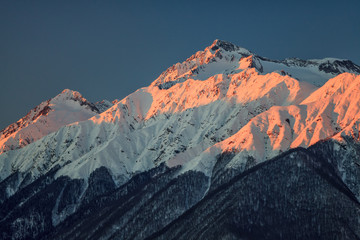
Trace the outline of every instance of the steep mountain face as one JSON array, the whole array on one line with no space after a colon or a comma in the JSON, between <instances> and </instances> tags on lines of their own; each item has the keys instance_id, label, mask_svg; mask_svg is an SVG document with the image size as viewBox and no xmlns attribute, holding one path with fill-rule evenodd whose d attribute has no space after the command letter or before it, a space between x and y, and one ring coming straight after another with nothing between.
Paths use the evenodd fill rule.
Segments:
<instances>
[{"instance_id":1,"label":"steep mountain face","mask_svg":"<svg viewBox=\"0 0 360 240\"><path fill-rule=\"evenodd\" d=\"M360 100L359 89L360 77L352 74L344 73L330 80L323 86L314 92L307 98L298 105L282 106L275 106L251 119L242 129L225 140L214 145L199 156L196 160L199 165L198 169L204 169L204 165L209 170L208 175L211 175L211 170L216 160L216 155L225 152L237 152L236 158L227 164L227 167L234 168L244 168L249 157L253 158L258 163L274 157L292 148L301 147L308 147L316 143L321 140L332 138L342 141L342 136L350 136L358 140L359 138L359 122L360 118L358 101ZM192 162L189 168L193 169L195 161Z\"/></svg>"},{"instance_id":2,"label":"steep mountain face","mask_svg":"<svg viewBox=\"0 0 360 240\"><path fill-rule=\"evenodd\" d=\"M111 102L107 100L103 100L95 103L94 104L99 111L99 113L101 113L105 111L114 105L117 101L118 100L113 100L115 101Z\"/></svg>"},{"instance_id":3,"label":"steep mountain face","mask_svg":"<svg viewBox=\"0 0 360 240\"><path fill-rule=\"evenodd\" d=\"M329 237L333 228L339 229L333 235L353 239L359 236L360 167L359 120L360 67L348 60L331 59L313 60L287 59L281 61L267 59L227 42L216 40L213 44L181 63L176 64L165 71L149 86L138 90L120 101L89 103L79 93L68 90L30 112L29 116L3 131L1 140L32 137L27 144L13 146L14 151L3 151L0 157L0 229L3 239L143 239L147 237L208 239L222 236L226 239L248 238L289 239L293 233L299 239ZM317 209L330 218L314 214ZM302 234L301 225L308 232ZM281 226L292 226L282 231ZM189 226L190 222L202 224ZM42 132L35 134L33 128ZM274 218L269 218L273 210Z\"/></svg>"},{"instance_id":4,"label":"steep mountain face","mask_svg":"<svg viewBox=\"0 0 360 240\"><path fill-rule=\"evenodd\" d=\"M21 148L55 131L64 126L74 122L84 121L97 114L104 111L112 105L109 101L104 101L99 103L93 104L88 101L78 92L66 89L57 96L42 103L33 109L24 117L15 123L12 124L0 132L0 154L7 151Z\"/></svg>"},{"instance_id":5,"label":"steep mountain face","mask_svg":"<svg viewBox=\"0 0 360 240\"><path fill-rule=\"evenodd\" d=\"M160 87L158 88L168 88L179 82L183 82L189 79L203 80L218 73L225 73L235 71L239 69L254 68L261 74L276 72L282 75L288 75L301 81L306 81L316 86L321 86L329 79L345 72L359 74L360 72L360 67L349 60L332 58L305 60L295 58L291 58L283 60L273 60L259 56L243 48L237 46L231 43L219 40L215 40L212 44L203 51L198 52L182 63L177 63L162 73L152 84Z\"/></svg>"}]
</instances>

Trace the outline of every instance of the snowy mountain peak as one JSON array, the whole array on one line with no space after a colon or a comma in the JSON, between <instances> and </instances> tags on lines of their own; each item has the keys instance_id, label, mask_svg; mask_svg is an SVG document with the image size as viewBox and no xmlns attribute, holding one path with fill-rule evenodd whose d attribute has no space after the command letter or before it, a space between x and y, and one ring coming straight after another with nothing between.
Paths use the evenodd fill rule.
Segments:
<instances>
[{"instance_id":1,"label":"snowy mountain peak","mask_svg":"<svg viewBox=\"0 0 360 240\"><path fill-rule=\"evenodd\" d=\"M360 76L352 73L360 72L360 68L351 61L331 58L307 60L292 58L279 61L261 57L231 43L216 39L211 45L193 55L182 63L177 63L162 73L150 86L139 89L121 100L90 102L78 92L66 89L53 98L42 103L17 122L0 132L0 219L2 236L23 239L55 239L45 234L56 229L84 228L85 236L71 230L68 235L60 235L59 239L88 238L89 226L94 229L95 238L144 239L146 235L137 234L150 226L139 225L132 235L119 230L133 228L131 224L166 219L162 224L171 227L173 210L169 211L165 207L173 208L179 215L202 199L199 206L213 196L224 197L223 191L236 181L239 185L239 192L252 193L272 179L284 178L284 185L278 186L279 191L298 192L298 187L292 183L298 180L303 189L304 180L316 173L314 180L308 181L311 187L315 181L321 181L320 193L309 198L310 204L316 196L325 197L326 203L332 195L328 190L330 185L341 190L341 194L346 200L350 196L357 205L360 198L360 170L358 161L360 153ZM246 208L255 210L250 215L258 216L259 202L264 204L264 209L277 209L278 201L272 205L268 204L269 197L262 198L268 190L273 195L274 184L265 191L257 192L262 200L248 200L258 206L250 207L245 201ZM309 147L328 139L337 143L319 148L332 161L310 152ZM231 204L210 205L215 207L222 206L221 212L234 212ZM343 142L348 137L356 144L353 148ZM285 211L284 215L296 220L292 211ZM311 188L310 194L317 194L317 189ZM111 219L111 225L105 222L101 219ZM167 217L153 218L159 213ZM300 196L309 196L305 190ZM199 195L196 199L187 193ZM147 204L156 201L156 207ZM291 195L284 194L285 201ZM99 231L107 232L101 237ZM185 207L178 207L180 201ZM81 225L73 224L79 220ZM357 224L353 229L360 229ZM258 174L262 168L265 172ZM229 194L233 198L232 189Z\"/></svg>"},{"instance_id":2,"label":"snowy mountain peak","mask_svg":"<svg viewBox=\"0 0 360 240\"><path fill-rule=\"evenodd\" d=\"M176 63L161 74L151 85L163 89L167 89L188 79L201 80L205 80L212 76L219 74L227 75L239 72L248 68L255 68L259 73L264 75L268 73L277 72L282 75L287 75L301 81L308 82L319 87L323 85L327 80L336 76L341 73L346 72L360 74L360 67L349 60L331 58L304 60L297 58L290 58L283 60L273 60L257 55L246 49L225 41L216 39L210 46L206 47L203 51L199 51L181 63Z\"/></svg>"},{"instance_id":3,"label":"snowy mountain peak","mask_svg":"<svg viewBox=\"0 0 360 240\"><path fill-rule=\"evenodd\" d=\"M210 46L213 51L217 50L219 47L222 48L227 51L235 51L238 47L235 45L229 42L217 39L210 45L212 46Z\"/></svg>"},{"instance_id":4,"label":"snowy mountain peak","mask_svg":"<svg viewBox=\"0 0 360 240\"><path fill-rule=\"evenodd\" d=\"M244 48L238 46L230 42L229 42L222 40L216 39L210 46L205 49L205 52L208 48L209 49L213 51L216 51L220 49L225 51L228 52L235 52L241 53L247 55L251 55L252 53L248 50Z\"/></svg>"},{"instance_id":5,"label":"snowy mountain peak","mask_svg":"<svg viewBox=\"0 0 360 240\"><path fill-rule=\"evenodd\" d=\"M177 63L162 73L152 84L152 86L157 86L161 89L167 89L178 83L180 83L190 78L198 80L204 80L214 75L228 72L236 68L240 59L253 54L246 49L237 46L228 42L220 40L215 40L211 45L207 47L202 51L197 52L182 63Z\"/></svg>"},{"instance_id":6,"label":"snowy mountain peak","mask_svg":"<svg viewBox=\"0 0 360 240\"><path fill-rule=\"evenodd\" d=\"M50 102L54 103L58 101L64 101L69 100L76 101L80 102L84 104L92 104L85 98L84 98L80 92L68 89L64 89L63 91L54 97L49 100Z\"/></svg>"},{"instance_id":7,"label":"snowy mountain peak","mask_svg":"<svg viewBox=\"0 0 360 240\"><path fill-rule=\"evenodd\" d=\"M43 102L30 111L27 115L9 126L0 132L0 154L9 150L21 148L47 135L52 132L56 131L63 126L72 123L86 120L101 112L95 105L84 98L79 92L67 89L66 89L53 98ZM112 103L102 105L102 111L105 111Z\"/></svg>"},{"instance_id":8,"label":"snowy mountain peak","mask_svg":"<svg viewBox=\"0 0 360 240\"><path fill-rule=\"evenodd\" d=\"M60 94L55 97L55 98L60 97L68 99L78 99L83 101L87 100L78 92L73 90L68 89L64 89Z\"/></svg>"}]
</instances>

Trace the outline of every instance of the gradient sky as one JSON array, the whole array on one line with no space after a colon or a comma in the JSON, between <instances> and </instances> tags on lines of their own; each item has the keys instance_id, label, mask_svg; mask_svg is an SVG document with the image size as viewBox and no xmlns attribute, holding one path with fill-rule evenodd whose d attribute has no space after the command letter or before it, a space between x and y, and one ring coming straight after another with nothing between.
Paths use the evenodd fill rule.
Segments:
<instances>
[{"instance_id":1,"label":"gradient sky","mask_svg":"<svg viewBox=\"0 0 360 240\"><path fill-rule=\"evenodd\" d=\"M122 98L139 88L149 85L163 71L177 62L183 61L197 51L202 50L216 39L220 39L232 42L262 56L274 59L283 59L287 57L297 57L305 59L330 57L345 58L360 64L360 0L326 1L254 1L250 0L244 1L185 1L154 1L0 1L0 130L16 121L41 102L53 97L66 88L79 91L84 97L93 102L105 99L112 100Z\"/></svg>"}]
</instances>

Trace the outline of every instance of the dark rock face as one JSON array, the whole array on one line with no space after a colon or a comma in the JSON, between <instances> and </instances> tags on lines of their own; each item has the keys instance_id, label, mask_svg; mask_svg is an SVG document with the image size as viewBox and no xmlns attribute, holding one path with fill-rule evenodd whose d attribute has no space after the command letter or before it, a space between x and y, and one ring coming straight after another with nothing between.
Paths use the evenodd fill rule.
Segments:
<instances>
[{"instance_id":1,"label":"dark rock face","mask_svg":"<svg viewBox=\"0 0 360 240\"><path fill-rule=\"evenodd\" d=\"M263 61L278 63L284 64L285 66L292 67L292 66L301 67L316 66L319 70L324 72L327 73L331 73L335 75L342 74L340 73L347 72L351 72L359 74L360 72L360 66L356 65L356 64L349 60L330 60L326 62L322 63L317 62L319 61L311 60L305 60L297 58L288 58L284 60L273 60L263 57L259 56L255 56L259 59ZM285 72L284 71L285 75L286 75L292 76L291 75Z\"/></svg>"},{"instance_id":2,"label":"dark rock face","mask_svg":"<svg viewBox=\"0 0 360 240\"><path fill-rule=\"evenodd\" d=\"M336 60L332 63L328 62L329 63L324 63L319 65L319 70L323 71L327 73L339 74L345 71L350 71L358 73L360 73L360 67L355 64L349 60L345 60L341 61L340 60ZM344 69L346 70L341 70Z\"/></svg>"},{"instance_id":3,"label":"dark rock face","mask_svg":"<svg viewBox=\"0 0 360 240\"><path fill-rule=\"evenodd\" d=\"M106 100L103 100L95 103L94 104L97 109L98 109L99 113L100 113L104 112L111 107L117 102L115 100L114 103L110 102Z\"/></svg>"},{"instance_id":4,"label":"dark rock face","mask_svg":"<svg viewBox=\"0 0 360 240\"><path fill-rule=\"evenodd\" d=\"M331 159L325 158L329 153L324 150L335 145L329 141L317 145L308 150L304 149L295 149L274 159L251 168L210 192L204 199L171 224L161 231L153 235L150 239L359 239L360 235L360 205L355 195L337 174L337 171L331 163ZM359 183L359 174L354 182ZM224 157L228 161L229 155Z\"/></svg>"},{"instance_id":5,"label":"dark rock face","mask_svg":"<svg viewBox=\"0 0 360 240\"><path fill-rule=\"evenodd\" d=\"M216 40L216 43L212 48L213 51L217 50L219 48L225 49L224 50L229 52L237 50L238 48L237 46L229 42L228 42L221 40Z\"/></svg>"},{"instance_id":6,"label":"dark rock face","mask_svg":"<svg viewBox=\"0 0 360 240\"><path fill-rule=\"evenodd\" d=\"M96 113L101 113L101 112L96 106L96 105L90 102L86 101L79 101L78 99L74 98L73 99L74 101L78 101L81 106L84 106L90 110Z\"/></svg>"},{"instance_id":7,"label":"dark rock face","mask_svg":"<svg viewBox=\"0 0 360 240\"><path fill-rule=\"evenodd\" d=\"M177 81L172 81L163 83L158 85L158 88L161 89L169 89L173 86L180 82L180 80L175 80Z\"/></svg>"}]
</instances>

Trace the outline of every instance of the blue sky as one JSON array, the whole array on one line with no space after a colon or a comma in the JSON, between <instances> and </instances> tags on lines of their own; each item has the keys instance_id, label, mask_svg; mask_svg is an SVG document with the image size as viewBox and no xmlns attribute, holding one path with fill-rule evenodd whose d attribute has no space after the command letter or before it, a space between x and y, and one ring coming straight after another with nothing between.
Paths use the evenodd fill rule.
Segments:
<instances>
[{"instance_id":1,"label":"blue sky","mask_svg":"<svg viewBox=\"0 0 360 240\"><path fill-rule=\"evenodd\" d=\"M329 57L347 58L360 65L360 1L356 0L346 1L225 1L157 1L0 1L0 81L1 85L0 104L1 113L0 122L1 129L25 115L28 111L43 101L55 96L66 88L79 91L90 101L121 99L137 89L148 85L164 70L177 62L182 61L197 51L203 49L217 39L227 40L258 54L273 59L282 59L288 57L297 57L305 59Z\"/></svg>"}]
</instances>

